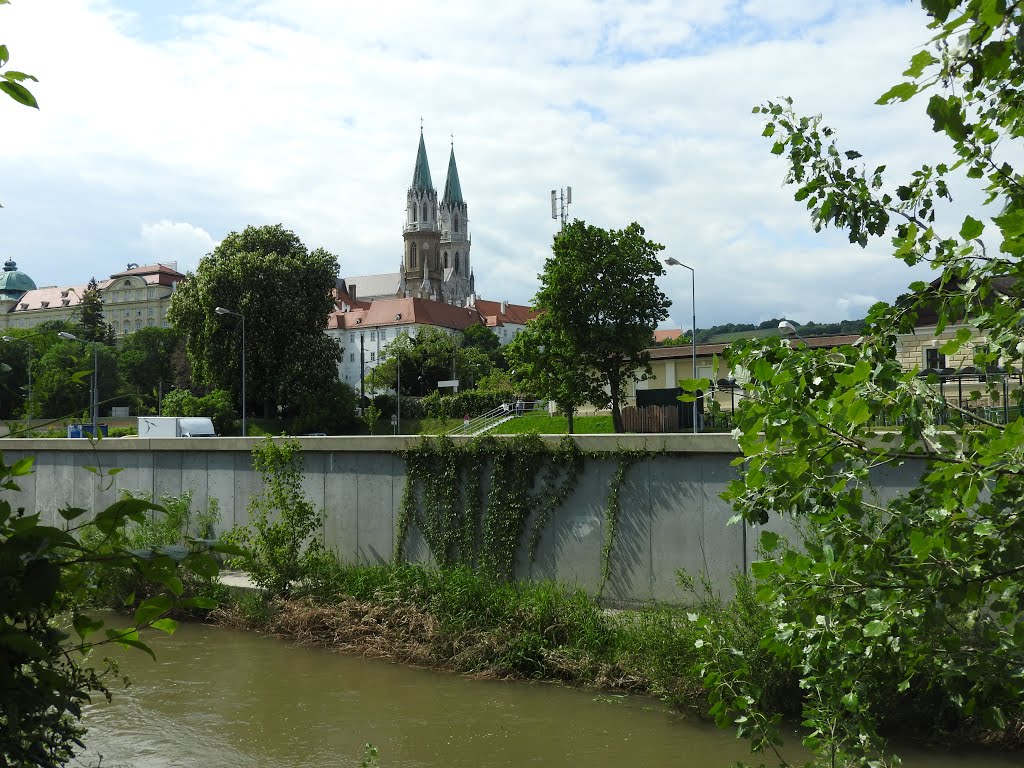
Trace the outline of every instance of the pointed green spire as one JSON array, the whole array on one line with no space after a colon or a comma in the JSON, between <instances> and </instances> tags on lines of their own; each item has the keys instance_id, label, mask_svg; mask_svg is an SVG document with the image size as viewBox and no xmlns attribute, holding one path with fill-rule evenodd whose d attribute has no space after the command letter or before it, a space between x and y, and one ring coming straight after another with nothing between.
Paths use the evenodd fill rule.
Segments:
<instances>
[{"instance_id":1,"label":"pointed green spire","mask_svg":"<svg viewBox=\"0 0 1024 768\"><path fill-rule=\"evenodd\" d=\"M454 148L452 145L442 205L458 203L459 204L464 202L462 195L456 164L454 153Z\"/></svg>"},{"instance_id":2,"label":"pointed green spire","mask_svg":"<svg viewBox=\"0 0 1024 768\"><path fill-rule=\"evenodd\" d=\"M429 191L433 189L427 157L422 129L421 127L421 131L412 185L412 190L420 190Z\"/></svg>"}]
</instances>

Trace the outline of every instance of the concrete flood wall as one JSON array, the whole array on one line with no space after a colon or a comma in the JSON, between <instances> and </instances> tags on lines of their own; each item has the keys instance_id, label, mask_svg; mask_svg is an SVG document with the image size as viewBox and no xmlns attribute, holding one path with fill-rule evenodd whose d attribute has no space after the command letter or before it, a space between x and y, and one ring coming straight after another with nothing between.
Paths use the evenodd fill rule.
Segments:
<instances>
[{"instance_id":1,"label":"concrete flood wall","mask_svg":"<svg viewBox=\"0 0 1024 768\"><path fill-rule=\"evenodd\" d=\"M576 437L582 450L608 454L608 458L588 458L573 494L552 517L532 565L524 542L519 549L516 574L520 578L551 579L595 593L601 588L601 554L605 537L604 511L619 447L659 453L630 467L620 494L620 513L612 557L611 577L602 594L612 604L635 604L649 601L686 602L687 596L676 584L676 570L707 574L720 590L729 594L731 576L755 559L758 531L742 525L726 525L733 511L719 496L735 474L736 445L728 435L597 435ZM24 456L35 456L35 472L20 481L22 491L11 498L14 505L42 513L51 524L63 524L56 510L70 505L96 512L116 500L125 489L152 493L155 498L192 491L193 508L205 508L209 499L217 499L222 513L218 533L248 522L247 501L261 488L261 479L252 467L250 451L258 438L158 439L120 438L99 441L0 439L4 460L9 464ZM392 560L396 525L405 479L405 463L395 452L414 446L418 437L298 437L303 450L305 493L325 513L324 542L349 563L378 564ZM886 499L911 488L920 470L899 466L877 474L877 495ZM431 562L429 551L415 527L405 548L411 561ZM101 479L86 466L122 471ZM783 520L770 526L785 533L793 529Z\"/></svg>"}]
</instances>

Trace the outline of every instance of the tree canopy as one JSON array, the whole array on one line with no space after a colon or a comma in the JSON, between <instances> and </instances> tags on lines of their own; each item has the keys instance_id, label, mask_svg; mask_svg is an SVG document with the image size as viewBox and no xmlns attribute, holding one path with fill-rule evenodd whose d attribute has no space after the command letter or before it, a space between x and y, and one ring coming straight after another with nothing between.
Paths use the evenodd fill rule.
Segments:
<instances>
[{"instance_id":1,"label":"tree canopy","mask_svg":"<svg viewBox=\"0 0 1024 768\"><path fill-rule=\"evenodd\" d=\"M493 369L492 357L474 341L480 337L471 334L469 345L462 334L452 334L438 328L424 326L414 338L402 333L383 349L377 362L368 375L367 386L374 391L397 390L399 363L401 368L401 389L403 394L423 396L435 391L439 381L455 379L460 380L460 389L468 389ZM496 340L492 331L482 329Z\"/></svg>"},{"instance_id":2,"label":"tree canopy","mask_svg":"<svg viewBox=\"0 0 1024 768\"><path fill-rule=\"evenodd\" d=\"M327 391L336 380L341 350L324 332L328 315L334 306L332 296L338 270L337 257L320 248L310 252L294 233L274 224L230 233L211 254L202 259L196 272L187 276L174 296L167 317L184 338L195 381L207 387L230 390L240 400L242 356L241 317L214 312L217 306L244 315L248 404L259 404L264 417L274 416L279 407L286 408L308 395Z\"/></svg>"},{"instance_id":3,"label":"tree canopy","mask_svg":"<svg viewBox=\"0 0 1024 768\"><path fill-rule=\"evenodd\" d=\"M778 338L734 343L727 359L744 378L747 396L736 414L742 473L726 492L741 519L760 526L780 512L803 522L804 541L791 543L768 531L759 540L769 556L753 565L760 597L773 610L776 631L763 646L799 672L808 735L804 741L825 765L853 765L882 759L881 716L891 702L914 697L936 713L935 719L998 732L1024 721L1024 425L1018 372L1024 352L1020 331L1024 308L1024 178L1012 164L1020 148L1024 54L1021 5L971 0L921 0L935 36L931 44L913 54L902 81L878 100L883 104L925 95L934 131L949 138L950 156L920 167L909 179L890 181L880 160L865 167L859 151L843 149L821 117L798 115L789 99L758 106L773 153L785 159L796 199L808 208L814 228L841 227L861 247L874 237L891 237L895 256L909 264L929 263L936 273L932 283L914 282L905 298L871 308L860 345L808 350ZM758 749L778 744L779 711L745 659L723 653L704 668L717 720L750 736ZM947 356L974 344L974 361L991 368L968 403L946 400L937 380L904 370L896 356L898 338L921 324L949 332L938 350ZM953 197L953 188L979 183L994 214L980 219L962 212L949 222L936 202ZM871 480L892 465L907 465L919 474L919 483L894 500L876 497ZM1007 405L1008 420L974 407L985 404ZM710 645L722 639L712 622L706 622Z\"/></svg>"},{"instance_id":4,"label":"tree canopy","mask_svg":"<svg viewBox=\"0 0 1024 768\"><path fill-rule=\"evenodd\" d=\"M532 303L544 318L533 321L537 329L517 345L518 363L533 362L517 374L536 393L561 391L562 404L575 406L587 401L600 407L610 403L616 432L622 432L620 405L626 381L637 380L638 371L648 370L648 348L658 323L665 319L670 302L655 281L665 272L657 256L665 247L644 238L644 229L634 222L622 230L607 230L576 220L555 236L553 248L540 277L541 286ZM543 355L562 363L571 382L563 386L552 380ZM530 370L537 372L537 380L527 379ZM533 343L532 353L524 346Z\"/></svg>"}]
</instances>

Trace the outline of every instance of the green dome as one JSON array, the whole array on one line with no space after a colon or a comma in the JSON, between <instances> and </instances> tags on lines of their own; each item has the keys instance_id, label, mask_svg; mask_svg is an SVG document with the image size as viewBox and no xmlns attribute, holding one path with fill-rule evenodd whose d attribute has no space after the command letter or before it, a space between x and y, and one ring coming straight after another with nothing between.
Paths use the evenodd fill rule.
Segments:
<instances>
[{"instance_id":1,"label":"green dome","mask_svg":"<svg viewBox=\"0 0 1024 768\"><path fill-rule=\"evenodd\" d=\"M35 290L37 286L29 275L17 269L16 263L12 260L8 260L4 265L3 271L0 275L0 299L19 299L26 291Z\"/></svg>"}]
</instances>

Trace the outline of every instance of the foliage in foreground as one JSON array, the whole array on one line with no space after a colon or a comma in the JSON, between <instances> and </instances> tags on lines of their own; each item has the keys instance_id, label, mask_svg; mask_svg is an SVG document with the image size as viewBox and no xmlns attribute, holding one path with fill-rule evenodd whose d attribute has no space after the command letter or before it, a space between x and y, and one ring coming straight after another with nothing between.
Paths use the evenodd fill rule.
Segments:
<instances>
[{"instance_id":1,"label":"foliage in foreground","mask_svg":"<svg viewBox=\"0 0 1024 768\"><path fill-rule=\"evenodd\" d=\"M310 562L317 558L322 548L321 539L315 536L322 528L322 515L306 497L302 489L302 462L300 444L295 440L278 440L268 437L252 449L253 465L263 478L263 489L250 499L248 509L251 521L250 525L233 529L226 538L242 546L247 552L235 563L247 571L255 583L275 595L286 595L303 576Z\"/></svg>"},{"instance_id":2,"label":"foliage in foreground","mask_svg":"<svg viewBox=\"0 0 1024 768\"><path fill-rule=\"evenodd\" d=\"M806 542L794 549L770 532L761 537L770 555L754 567L760 597L779 619L763 646L775 662L799 670L803 717L811 733L804 740L823 765L880 765L888 760L880 729L894 703L910 698L928 703L934 722L951 721L999 732L1024 717L1024 420L996 425L953 403L943 404L936 383L903 371L896 357L896 335L913 331L916 322L957 331L938 351L950 356L969 344L974 334L961 325L966 317L985 340L973 350L976 365L1002 370L1021 365L1024 349L1019 337L1024 309L1024 178L1007 162L1024 125L1020 97L1024 74L1024 8L979 0L922 0L936 34L935 45L915 53L902 82L879 101L906 101L920 91L933 90L926 109L937 131L952 140L952 161L924 167L889 192L882 165L867 174L856 151L842 152L821 118L797 116L788 101L760 106L774 154L787 156L787 180L810 211L814 225L845 228L852 244L885 235L895 220L894 255L910 264L929 262L939 274L930 285L919 283L893 306L875 305L861 344L830 350L810 350L775 339L733 345L728 360L747 382L748 396L736 417L743 475L726 493L741 518L759 525L777 511L805 521ZM705 671L716 714L723 725L738 726L758 750L779 744L779 711L751 678L756 660L720 653ZM938 200L951 197L952 170L980 181L1000 212L987 223L969 216L944 227L936 215ZM892 464L921 472L917 485L895 501L875 497L870 480ZM1003 376L989 375L985 395L1001 403ZM899 429L877 436L869 425L883 415ZM931 417L939 405L956 414L941 430ZM724 647L709 623L707 642Z\"/></svg>"},{"instance_id":3,"label":"foliage in foreground","mask_svg":"<svg viewBox=\"0 0 1024 768\"><path fill-rule=\"evenodd\" d=\"M111 669L90 661L95 647L112 643L152 653L139 634L147 626L170 633L176 626L167 615L172 609L214 607L208 598L183 598L182 575L209 577L217 573L218 565L209 553L161 549L133 550L126 547L124 531L130 524L145 525L148 515L165 513L164 508L145 499L123 498L84 522L85 509L67 507L58 511L67 528L45 525L40 515L13 508L10 498L18 491L17 479L31 472L32 458L23 459L8 467L0 460L0 487L7 493L0 501L0 764L14 766L56 766L66 763L82 745L81 709L94 692L109 696L104 679ZM131 569L138 581L149 585L150 596L138 600L133 593L121 605L133 615L125 628L111 628L89 610L110 572Z\"/></svg>"}]
</instances>

